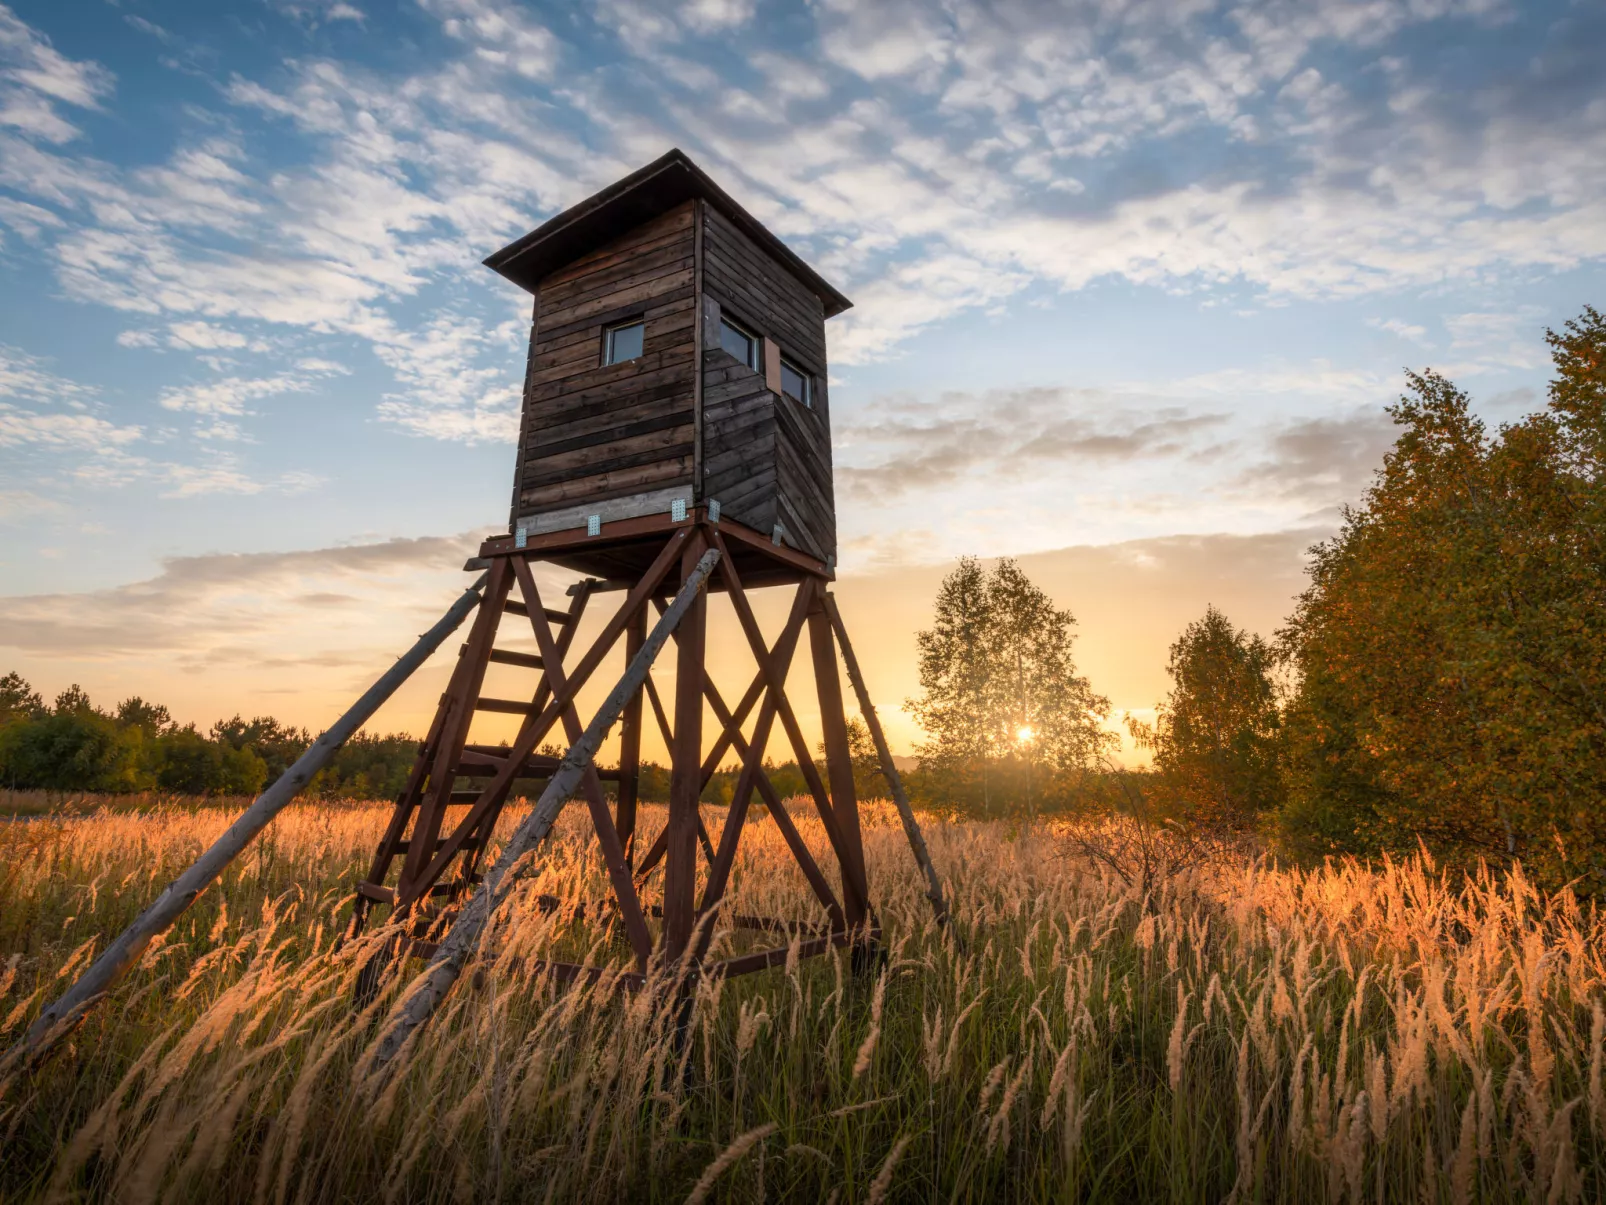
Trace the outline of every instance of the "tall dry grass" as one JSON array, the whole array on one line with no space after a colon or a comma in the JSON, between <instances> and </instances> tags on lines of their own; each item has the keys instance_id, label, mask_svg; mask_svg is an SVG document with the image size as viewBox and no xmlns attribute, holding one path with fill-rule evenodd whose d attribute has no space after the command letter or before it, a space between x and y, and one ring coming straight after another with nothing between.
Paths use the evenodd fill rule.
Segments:
<instances>
[{"instance_id":1,"label":"tall dry grass","mask_svg":"<svg viewBox=\"0 0 1606 1205\"><path fill-rule=\"evenodd\" d=\"M1453 880L1426 861L1287 872L1249 861L1165 876L1148 896L1076 858L1065 832L928 823L933 854L949 881L963 947L935 930L895 817L873 805L866 813L867 859L889 946L885 965L856 978L843 954L699 987L685 1042L650 998L531 976L530 959L555 954L623 965L626 952L607 931L528 907L510 908L468 975L388 1080L365 1079L364 1056L399 984L359 1013L349 1003L364 947L331 952L353 882L380 836L384 808L293 808L175 928L50 1064L0 1093L0 1198L68 1200L977 1200L1023 1199L1576 1200L1606 1197L1602 921L1565 894L1544 899L1518 874ZM0 1041L6 1041L228 821L226 812L167 810L143 816L104 814L0 825ZM739 911L817 919L773 824L748 828L731 899ZM607 894L581 811L570 811L522 898L543 891L582 904ZM800 825L823 854L818 825ZM722 931L727 950L750 939Z\"/></svg>"}]
</instances>

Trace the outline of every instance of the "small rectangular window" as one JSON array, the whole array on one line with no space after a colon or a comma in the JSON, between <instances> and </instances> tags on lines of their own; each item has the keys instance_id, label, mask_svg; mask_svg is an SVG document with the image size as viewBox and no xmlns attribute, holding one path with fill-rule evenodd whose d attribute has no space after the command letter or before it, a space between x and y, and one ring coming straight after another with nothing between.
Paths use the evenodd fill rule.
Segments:
<instances>
[{"instance_id":1,"label":"small rectangular window","mask_svg":"<svg viewBox=\"0 0 1606 1205\"><path fill-rule=\"evenodd\" d=\"M812 376L805 372L791 361L783 357L781 361L781 379L783 395L804 406L813 408Z\"/></svg>"},{"instance_id":2,"label":"small rectangular window","mask_svg":"<svg viewBox=\"0 0 1606 1205\"><path fill-rule=\"evenodd\" d=\"M760 339L722 315L720 323L720 346L739 361L751 369L758 370L759 361Z\"/></svg>"},{"instance_id":3,"label":"small rectangular window","mask_svg":"<svg viewBox=\"0 0 1606 1205\"><path fill-rule=\"evenodd\" d=\"M612 365L640 358L643 354L644 338L644 321L637 320L612 327L606 329L604 341L604 365Z\"/></svg>"}]
</instances>

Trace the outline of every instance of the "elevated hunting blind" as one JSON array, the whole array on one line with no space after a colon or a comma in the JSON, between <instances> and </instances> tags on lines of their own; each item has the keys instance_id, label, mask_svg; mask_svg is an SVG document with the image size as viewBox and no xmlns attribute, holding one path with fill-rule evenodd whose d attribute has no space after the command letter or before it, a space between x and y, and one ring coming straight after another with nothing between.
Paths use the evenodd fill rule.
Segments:
<instances>
[{"instance_id":1,"label":"elevated hunting blind","mask_svg":"<svg viewBox=\"0 0 1606 1205\"><path fill-rule=\"evenodd\" d=\"M535 296L512 510L513 531L534 535L700 506L830 565L836 553L825 322L852 304L679 152L674 150L492 255L485 264Z\"/></svg>"},{"instance_id":2,"label":"elevated hunting blind","mask_svg":"<svg viewBox=\"0 0 1606 1205\"><path fill-rule=\"evenodd\" d=\"M398 1008L384 1048L393 1055L472 956L477 937L575 789L589 813L614 899L582 922L603 924L628 942L635 966L614 981L640 987L653 966L732 976L848 945L862 951L880 938L866 871L838 658L840 654L939 920L946 916L942 893L830 592L836 554L825 321L851 304L681 153L674 150L492 255L485 263L535 296L509 531L486 540L468 567L483 573L462 599L184 874L36 1021L23 1045L36 1053L76 1021L249 842L416 667L472 612L476 617L368 872L357 883L350 934L362 932L376 907L390 910L384 959L405 951L432 959ZM737 915L722 908L755 791L795 859L824 919ZM716 637L750 649L757 669L741 694L728 700L707 674L708 590L726 593L736 627ZM671 760L667 821L643 851L636 844L646 703ZM787 695L787 673L806 630L823 738L823 775ZM486 872L494 827L516 783L546 780L538 802ZM584 730L575 699L622 638L625 672ZM806 800L781 800L764 765L776 725L808 786ZM754 586L792 589L788 618L774 642L766 642L747 596ZM723 822L711 835L699 802L706 785L729 756L741 767ZM791 815L796 806L814 810L838 873L828 877ZM532 568L544 562L582 574L558 607L543 597ZM651 676L652 660L672 637L676 645L674 692L667 708ZM624 594L582 653L574 641L590 603ZM509 614L530 625L536 652L497 647L498 626ZM478 717L518 716L512 744L475 738ZM512 698L484 694L490 666L528 675ZM596 978L602 968L552 960L535 967L565 978ZM599 746L618 721L618 765L597 765ZM562 759L538 751L560 733L568 752ZM716 932L731 940L718 962L709 953Z\"/></svg>"}]
</instances>

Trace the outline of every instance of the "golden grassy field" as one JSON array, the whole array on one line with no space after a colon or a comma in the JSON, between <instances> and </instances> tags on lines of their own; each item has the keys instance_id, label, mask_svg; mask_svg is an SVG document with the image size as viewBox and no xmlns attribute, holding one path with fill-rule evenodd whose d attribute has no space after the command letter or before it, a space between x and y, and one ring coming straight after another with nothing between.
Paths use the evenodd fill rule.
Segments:
<instances>
[{"instance_id":1,"label":"golden grassy field","mask_svg":"<svg viewBox=\"0 0 1606 1205\"><path fill-rule=\"evenodd\" d=\"M1285 872L1248 860L1165 877L1148 895L1080 861L1064 831L925 822L934 857L950 888L963 945L936 930L893 811L866 806L867 860L889 947L885 965L855 977L844 953L697 989L689 1040L678 1043L651 999L529 976L527 959L554 950L623 962L606 933L516 906L491 933L478 974L466 976L388 1081L362 1081L363 1057L401 984L358 1013L350 1002L363 947L331 953L353 882L380 836L385 807L293 807L181 921L48 1064L0 1085L0 1199L160 1201L831 1200L1600 1200L1606 1193L1602 920L1567 894L1541 899L1519 874L1457 882L1426 863ZM106 812L0 824L0 1041L6 1042L228 822L230 812L166 807L144 815ZM772 824L749 827L730 900L739 911L813 918L803 883ZM578 902L603 898L606 880L583 838L584 810L571 809L520 901L538 890ZM799 824L824 856L818 825Z\"/></svg>"}]
</instances>

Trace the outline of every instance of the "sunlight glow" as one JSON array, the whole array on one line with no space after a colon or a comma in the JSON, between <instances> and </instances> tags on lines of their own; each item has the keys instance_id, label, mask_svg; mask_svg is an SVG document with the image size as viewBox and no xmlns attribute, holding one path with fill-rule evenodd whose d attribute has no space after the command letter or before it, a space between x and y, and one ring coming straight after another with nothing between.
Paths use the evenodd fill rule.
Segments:
<instances>
[{"instance_id":1,"label":"sunlight glow","mask_svg":"<svg viewBox=\"0 0 1606 1205\"><path fill-rule=\"evenodd\" d=\"M1018 743L1023 744L1030 743L1035 735L1034 730L1029 726L1021 726L1016 733L1016 739Z\"/></svg>"}]
</instances>

